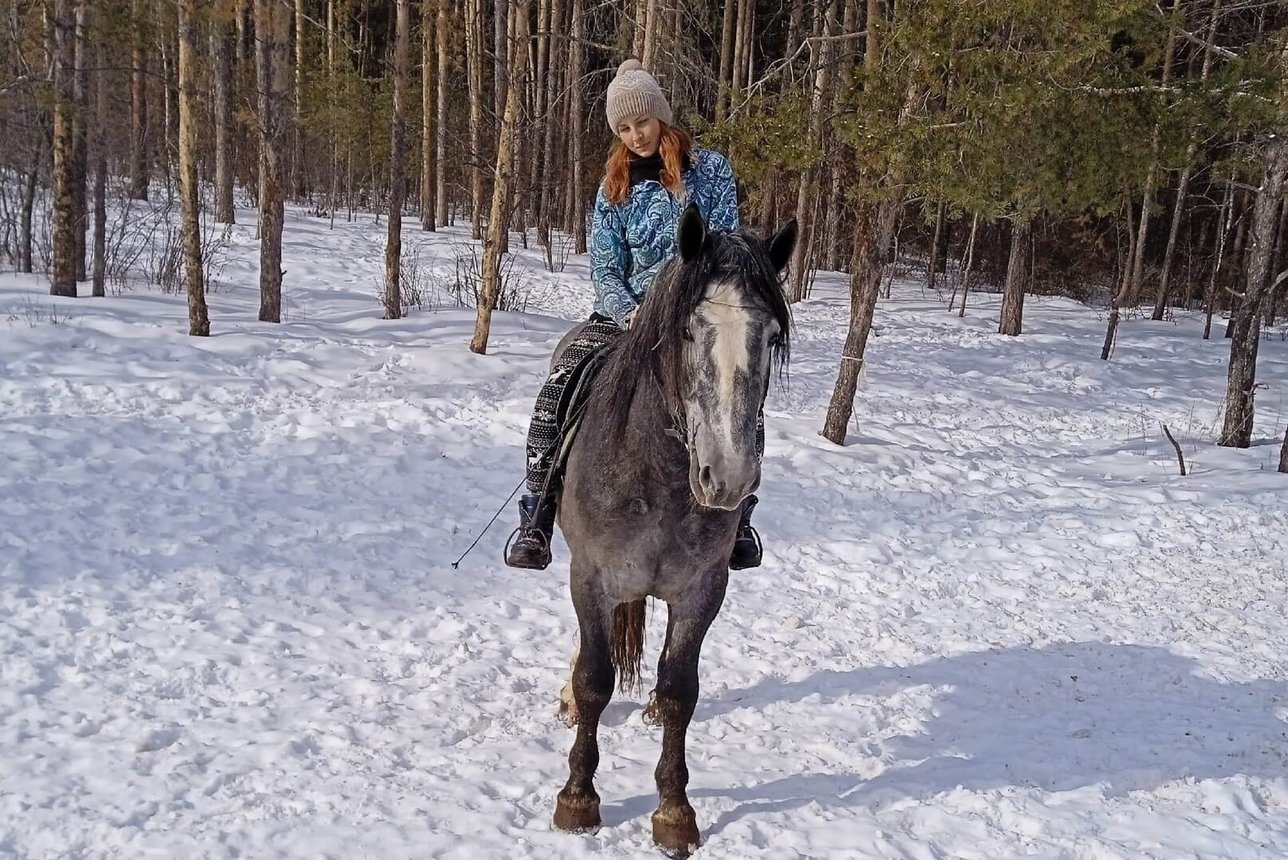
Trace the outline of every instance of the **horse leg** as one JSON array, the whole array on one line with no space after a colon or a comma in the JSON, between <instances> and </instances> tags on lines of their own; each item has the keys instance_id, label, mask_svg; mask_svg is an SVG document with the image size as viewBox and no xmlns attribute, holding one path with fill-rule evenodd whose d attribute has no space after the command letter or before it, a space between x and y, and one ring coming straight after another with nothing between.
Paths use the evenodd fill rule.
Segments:
<instances>
[{"instance_id":1,"label":"horse leg","mask_svg":"<svg viewBox=\"0 0 1288 860\"><path fill-rule=\"evenodd\" d=\"M580 831L594 829L600 825L599 798L593 787L593 778L599 762L597 731L600 718L611 697L615 674L610 660L609 643L609 622L611 610L599 587L598 578L573 564L572 591L581 637L572 675L572 693L578 716L577 733L569 755L570 776L565 786L558 794L553 826L564 831Z\"/></svg>"},{"instance_id":2,"label":"horse leg","mask_svg":"<svg viewBox=\"0 0 1288 860\"><path fill-rule=\"evenodd\" d=\"M653 727L658 727L662 725L657 703L657 688L650 691L649 701L643 710L641 716L643 722L647 725ZM661 677L662 670L669 648L674 627L675 614L668 610L667 626L658 665L658 677Z\"/></svg>"},{"instance_id":3,"label":"horse leg","mask_svg":"<svg viewBox=\"0 0 1288 860\"><path fill-rule=\"evenodd\" d=\"M579 645L574 647L569 666L569 678L562 687L559 694L560 703L557 717L569 728L575 728L578 723L578 714L573 693L572 675L575 669L577 659L580 649Z\"/></svg>"},{"instance_id":4,"label":"horse leg","mask_svg":"<svg viewBox=\"0 0 1288 860\"><path fill-rule=\"evenodd\" d=\"M722 568L705 577L709 585L684 602L670 605L668 625L673 630L659 667L659 675L654 704L655 715L663 728L662 751L655 773L660 803L652 816L653 838L657 845L674 856L689 856L701 842L694 812L687 799L686 790L689 778L685 754L686 733L695 708L699 688L698 665L702 642L721 605L728 573Z\"/></svg>"}]
</instances>

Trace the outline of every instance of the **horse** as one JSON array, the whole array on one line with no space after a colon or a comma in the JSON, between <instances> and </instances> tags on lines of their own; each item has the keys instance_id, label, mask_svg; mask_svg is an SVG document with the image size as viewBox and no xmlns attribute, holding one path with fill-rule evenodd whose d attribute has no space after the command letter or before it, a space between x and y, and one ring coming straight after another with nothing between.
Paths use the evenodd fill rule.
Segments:
<instances>
[{"instance_id":1,"label":"horse","mask_svg":"<svg viewBox=\"0 0 1288 860\"><path fill-rule=\"evenodd\" d=\"M687 856L700 845L700 832L686 794L685 736L698 698L700 645L722 605L741 504L759 486L763 404L774 372L783 373L788 360L791 317L781 280L798 236L795 219L767 241L746 230L710 233L697 206L690 202L681 215L676 235L679 253L660 272L627 329L613 343L586 402L578 434L565 463L558 524L571 551L570 590L580 630L566 695L566 721L577 728L569 756L569 779L557 797L553 823L557 829L574 832L594 830L602 823L593 779L599 760L597 728L616 681L623 692L638 688L643 648L646 597L666 602L668 610L665 638L645 719L663 728L662 752L655 773L660 804L651 816L654 843L673 856Z\"/></svg>"}]
</instances>

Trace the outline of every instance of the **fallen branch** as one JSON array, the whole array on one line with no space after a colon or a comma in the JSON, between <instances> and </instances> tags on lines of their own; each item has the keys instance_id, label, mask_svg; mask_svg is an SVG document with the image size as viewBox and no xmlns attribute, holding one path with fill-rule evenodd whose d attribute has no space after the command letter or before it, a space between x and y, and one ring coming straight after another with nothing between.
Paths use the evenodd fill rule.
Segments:
<instances>
[{"instance_id":1,"label":"fallen branch","mask_svg":"<svg viewBox=\"0 0 1288 860\"><path fill-rule=\"evenodd\" d=\"M1182 450L1180 445L1173 436L1166 424L1162 424L1162 428L1167 438L1171 443L1175 450L1179 464L1181 476L1186 476L1187 472Z\"/></svg>"}]
</instances>

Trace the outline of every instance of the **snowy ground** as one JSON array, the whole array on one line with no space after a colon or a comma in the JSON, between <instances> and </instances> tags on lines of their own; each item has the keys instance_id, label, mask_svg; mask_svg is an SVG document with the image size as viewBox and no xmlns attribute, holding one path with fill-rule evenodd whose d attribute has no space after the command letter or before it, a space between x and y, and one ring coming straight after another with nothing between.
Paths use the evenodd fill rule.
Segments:
<instances>
[{"instance_id":1,"label":"snowy ground","mask_svg":"<svg viewBox=\"0 0 1288 860\"><path fill-rule=\"evenodd\" d=\"M385 323L375 300L383 263L384 224L327 224L288 213L285 324L258 324L254 228L239 225L211 302L214 338L187 338L183 299L143 290L105 299L51 300L40 279L0 275L0 854L23 857L614 858L652 856L648 825L660 735L639 721L642 697L618 697L606 714L599 780L605 826L593 837L555 833L549 823L571 736L553 717L575 627L566 591L567 549L547 573L512 571L499 562L512 508L458 571L450 566L520 478L527 413L555 339L590 307L585 258L548 277L525 256L531 312L497 316L488 357L467 352L472 312L440 309ZM800 307L791 387L772 392L760 524L768 548L765 567L736 574L704 653L702 696L690 735L691 794L710 858L1288 857L1288 477L1273 471L1288 406L1288 342L1263 342L1256 446L1240 452L1212 446L1229 345L1197 338L1202 320L1127 323L1112 363L1097 360L1104 321L1068 300L1029 300L1024 338L996 336L996 300L981 295L964 321L910 283L882 305L849 445L837 449L818 436L847 316L840 281L822 277L816 298ZM461 233L426 239L425 263L447 261ZM1180 478L1161 420L1181 438L1194 474ZM650 622L652 660L665 612L660 606Z\"/></svg>"}]
</instances>

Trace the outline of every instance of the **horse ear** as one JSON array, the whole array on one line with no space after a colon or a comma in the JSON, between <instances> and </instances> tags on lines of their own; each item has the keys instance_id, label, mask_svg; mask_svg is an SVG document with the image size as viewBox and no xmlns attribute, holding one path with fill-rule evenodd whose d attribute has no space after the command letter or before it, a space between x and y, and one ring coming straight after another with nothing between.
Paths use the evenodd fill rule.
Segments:
<instances>
[{"instance_id":1,"label":"horse ear","mask_svg":"<svg viewBox=\"0 0 1288 860\"><path fill-rule=\"evenodd\" d=\"M769 256L776 271L780 273L785 269L791 259L798 236L798 223L793 217L769 242Z\"/></svg>"},{"instance_id":2,"label":"horse ear","mask_svg":"<svg viewBox=\"0 0 1288 860\"><path fill-rule=\"evenodd\" d=\"M681 258L686 262L690 262L701 254L708 235L706 224L696 203L690 202L685 208L678 223L677 237Z\"/></svg>"}]
</instances>

